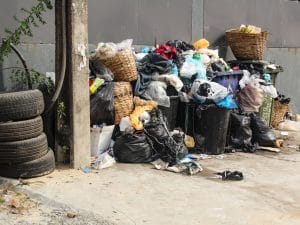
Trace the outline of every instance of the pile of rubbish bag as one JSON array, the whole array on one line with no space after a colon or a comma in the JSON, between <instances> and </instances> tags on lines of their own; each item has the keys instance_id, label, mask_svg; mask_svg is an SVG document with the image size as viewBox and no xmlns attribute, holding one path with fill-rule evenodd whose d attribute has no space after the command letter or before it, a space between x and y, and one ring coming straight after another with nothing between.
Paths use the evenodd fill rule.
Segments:
<instances>
[{"instance_id":1,"label":"pile of rubbish bag","mask_svg":"<svg viewBox=\"0 0 300 225\"><path fill-rule=\"evenodd\" d=\"M192 44L179 40L171 40L153 47L146 47L136 52L132 46L132 40L126 40L120 43L100 43L90 58L90 76L91 126L100 128L108 126L113 127L113 131L109 132L110 142L106 144L107 148L99 150L101 139L96 141L94 153L96 168L104 168L111 165L116 161L126 163L153 163L157 169L163 169L175 172L185 172L192 174L202 171L201 165L194 159L188 157L190 151L194 151L198 153L215 154L222 154L228 146L246 152L255 152L258 146L275 146L276 142L275 134L269 126L259 115L259 110L263 103L266 96L279 99L277 91L266 74L260 74L254 69L244 68L242 64L232 66L219 57L218 50L209 48L209 42L205 39L201 39Z\"/></svg>"}]
</instances>

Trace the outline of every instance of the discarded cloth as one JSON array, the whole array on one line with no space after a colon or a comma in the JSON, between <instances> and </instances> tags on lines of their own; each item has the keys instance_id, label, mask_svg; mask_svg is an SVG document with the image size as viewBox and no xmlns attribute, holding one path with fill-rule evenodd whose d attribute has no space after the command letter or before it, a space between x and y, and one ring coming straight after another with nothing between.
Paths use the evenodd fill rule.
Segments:
<instances>
[{"instance_id":1,"label":"discarded cloth","mask_svg":"<svg viewBox=\"0 0 300 225\"><path fill-rule=\"evenodd\" d=\"M158 104L159 105L167 107L170 107L170 99L166 92L167 86L168 85L164 82L158 81L151 81L145 91L141 96L146 99L156 101Z\"/></svg>"},{"instance_id":2,"label":"discarded cloth","mask_svg":"<svg viewBox=\"0 0 300 225\"><path fill-rule=\"evenodd\" d=\"M163 75L157 75L153 77L153 80L165 82L168 86L170 85L174 87L178 93L182 88L183 86L183 84L179 77L175 76L171 74L165 74Z\"/></svg>"},{"instance_id":3,"label":"discarded cloth","mask_svg":"<svg viewBox=\"0 0 300 225\"><path fill-rule=\"evenodd\" d=\"M166 45L173 47L175 47L177 51L181 53L189 50L193 50L195 49L194 46L184 41L180 40L168 40L170 41L166 42Z\"/></svg>"},{"instance_id":4,"label":"discarded cloth","mask_svg":"<svg viewBox=\"0 0 300 225\"><path fill-rule=\"evenodd\" d=\"M138 79L135 86L135 95L138 96L142 95L144 93L151 81L153 81L153 76L159 74L167 74L171 72L174 66L172 62L158 54L154 53L151 53L146 56L139 62L137 64L139 74Z\"/></svg>"}]
</instances>

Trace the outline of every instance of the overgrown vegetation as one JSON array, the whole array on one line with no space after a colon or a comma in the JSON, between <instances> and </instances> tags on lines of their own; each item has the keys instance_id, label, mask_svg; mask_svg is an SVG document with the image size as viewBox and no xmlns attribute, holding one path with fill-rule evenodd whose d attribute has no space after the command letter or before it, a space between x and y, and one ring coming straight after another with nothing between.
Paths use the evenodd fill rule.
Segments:
<instances>
[{"instance_id":1,"label":"overgrown vegetation","mask_svg":"<svg viewBox=\"0 0 300 225\"><path fill-rule=\"evenodd\" d=\"M20 19L16 16L13 16L14 20L18 22L18 24L17 28L13 31L7 28L5 30L6 36L4 39L0 48L0 62L3 62L4 58L8 56L12 51L11 44L15 45L19 45L21 41L21 37L23 36L27 36L32 37L33 35L33 30L32 32L33 27L39 27L41 23L42 24L46 24L46 22L43 18L42 16L44 12L45 12L49 9L51 10L53 7L51 1L52 0L37 0L38 3L29 10L24 8L20 8L25 13L26 17L24 19Z\"/></svg>"},{"instance_id":2,"label":"overgrown vegetation","mask_svg":"<svg viewBox=\"0 0 300 225\"><path fill-rule=\"evenodd\" d=\"M26 36L33 37L33 28L47 23L43 18L43 13L53 8L51 0L37 0L37 4L33 6L29 10L21 7L21 11L25 13L25 18L19 19L16 15L12 18L18 23L17 27L13 30L6 28L5 31L6 37L2 41L0 48L0 64L12 51L12 45L20 45L22 36ZM13 69L12 72L11 80L17 83L17 87L14 89L22 90L26 89L26 85L30 83L32 84L33 88L40 88L44 91L49 95L53 94L54 89L54 85L51 79L46 77L45 75L33 69L29 69L29 74L26 74L25 68L23 69ZM27 82L30 78L31 82Z\"/></svg>"}]
</instances>

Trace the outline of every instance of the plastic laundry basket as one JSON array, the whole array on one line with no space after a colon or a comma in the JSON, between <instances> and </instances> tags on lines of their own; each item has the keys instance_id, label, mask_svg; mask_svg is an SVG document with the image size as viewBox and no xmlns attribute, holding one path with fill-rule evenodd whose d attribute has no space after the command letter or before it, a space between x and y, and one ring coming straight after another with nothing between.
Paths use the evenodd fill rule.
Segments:
<instances>
[{"instance_id":1,"label":"plastic laundry basket","mask_svg":"<svg viewBox=\"0 0 300 225\"><path fill-rule=\"evenodd\" d=\"M239 82L241 79L243 75L243 71L241 70L236 70L238 71L226 72L218 72L214 73L214 76L212 80L213 81L220 84L225 87L231 92L233 93L237 90L239 86Z\"/></svg>"}]
</instances>

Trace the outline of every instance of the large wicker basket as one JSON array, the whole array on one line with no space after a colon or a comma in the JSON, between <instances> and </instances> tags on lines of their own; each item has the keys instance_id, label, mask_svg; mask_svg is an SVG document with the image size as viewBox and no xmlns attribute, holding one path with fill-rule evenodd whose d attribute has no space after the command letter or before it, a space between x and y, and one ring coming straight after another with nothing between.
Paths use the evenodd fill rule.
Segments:
<instances>
[{"instance_id":1,"label":"large wicker basket","mask_svg":"<svg viewBox=\"0 0 300 225\"><path fill-rule=\"evenodd\" d=\"M114 99L115 119L115 124L119 124L122 118L128 116L133 112L134 108L133 98L132 87L130 83L128 82L115 82L114 89Z\"/></svg>"},{"instance_id":2,"label":"large wicker basket","mask_svg":"<svg viewBox=\"0 0 300 225\"><path fill-rule=\"evenodd\" d=\"M111 70L114 75L114 80L117 81L125 81L130 82L136 80L137 80L137 70L135 60L133 53L131 49L124 49L116 54L114 57L103 59L98 58L103 64Z\"/></svg>"},{"instance_id":3,"label":"large wicker basket","mask_svg":"<svg viewBox=\"0 0 300 225\"><path fill-rule=\"evenodd\" d=\"M272 113L271 124L273 128L277 128L280 122L284 121L284 118L287 112L289 112L289 105L287 104L283 104L278 101L274 101L273 106Z\"/></svg>"},{"instance_id":4,"label":"large wicker basket","mask_svg":"<svg viewBox=\"0 0 300 225\"><path fill-rule=\"evenodd\" d=\"M240 32L239 30L235 29L231 29L227 31L226 32L226 37L229 45L235 57L239 60L261 60L263 57L264 51L266 47L267 40L268 34L267 32L262 32L258 34L246 33Z\"/></svg>"}]
</instances>

